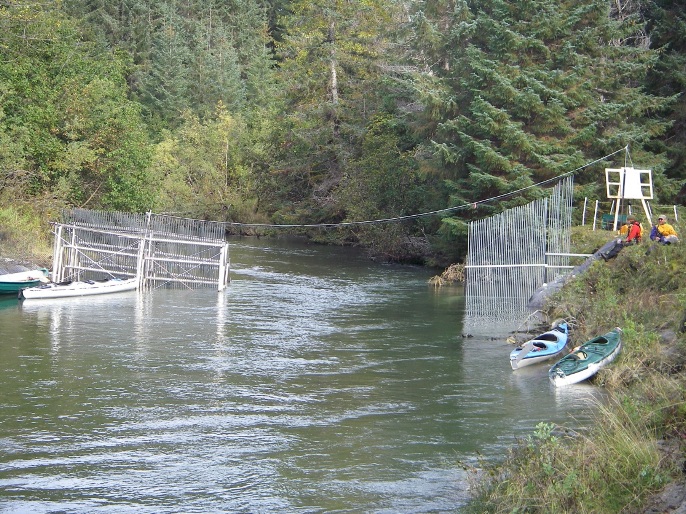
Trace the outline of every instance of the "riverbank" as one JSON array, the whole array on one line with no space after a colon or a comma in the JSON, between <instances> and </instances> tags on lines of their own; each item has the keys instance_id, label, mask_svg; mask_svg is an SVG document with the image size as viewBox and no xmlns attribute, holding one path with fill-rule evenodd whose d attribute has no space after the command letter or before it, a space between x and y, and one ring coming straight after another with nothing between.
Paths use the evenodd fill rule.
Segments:
<instances>
[{"instance_id":1,"label":"riverbank","mask_svg":"<svg viewBox=\"0 0 686 514\"><path fill-rule=\"evenodd\" d=\"M656 245L648 241L638 246L627 247L611 261L596 260L586 272L570 281L550 297L544 308L549 319L565 318L574 324L574 340L583 341L617 326L623 328L623 350L615 362L596 377L595 383L605 387L609 396L608 401L597 408L597 422L588 432L580 433L566 427L543 423L525 440L519 442L501 462L475 471L474 497L464 512L553 512L558 513L611 512L686 512L684 473L686 469L686 308L686 249L683 244L668 246ZM594 232L577 226L573 240L574 252L591 253L606 241L610 232Z\"/></svg>"}]
</instances>

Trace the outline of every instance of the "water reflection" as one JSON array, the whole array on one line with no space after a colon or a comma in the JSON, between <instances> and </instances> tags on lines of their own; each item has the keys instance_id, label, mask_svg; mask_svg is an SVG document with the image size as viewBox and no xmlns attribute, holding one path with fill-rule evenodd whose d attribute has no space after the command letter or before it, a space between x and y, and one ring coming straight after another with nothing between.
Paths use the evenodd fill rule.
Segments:
<instances>
[{"instance_id":1,"label":"water reflection","mask_svg":"<svg viewBox=\"0 0 686 514\"><path fill-rule=\"evenodd\" d=\"M591 382L576 384L569 387L556 387L549 381L548 370L556 362L555 358L546 362L518 369L511 374L511 383L517 390L522 403L540 401L543 396L550 398L558 417L563 417L564 412L575 412L584 418L590 415L591 411L604 397L603 390L595 386ZM535 423L534 418L530 422Z\"/></svg>"},{"instance_id":2,"label":"water reflection","mask_svg":"<svg viewBox=\"0 0 686 514\"><path fill-rule=\"evenodd\" d=\"M0 310L11 309L16 309L18 302L14 295L0 295Z\"/></svg>"}]
</instances>

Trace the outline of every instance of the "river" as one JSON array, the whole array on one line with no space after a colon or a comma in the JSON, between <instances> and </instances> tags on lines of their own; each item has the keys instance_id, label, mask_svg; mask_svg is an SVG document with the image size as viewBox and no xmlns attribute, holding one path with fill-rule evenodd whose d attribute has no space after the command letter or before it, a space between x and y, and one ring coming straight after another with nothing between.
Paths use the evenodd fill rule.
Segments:
<instances>
[{"instance_id":1,"label":"river","mask_svg":"<svg viewBox=\"0 0 686 514\"><path fill-rule=\"evenodd\" d=\"M501 458L517 438L525 438L540 421L576 426L585 423L594 388L585 385L558 392L549 385L546 365L511 371L506 331L493 327L493 337L463 337L464 297L461 287L434 288L427 281L436 272L417 267L376 264L353 249L253 238L231 240L231 283L226 291L169 289L123 293L98 298L51 300L0 299L0 512L168 512L382 512L393 513L458 512L469 496L469 479L462 466Z\"/></svg>"}]
</instances>

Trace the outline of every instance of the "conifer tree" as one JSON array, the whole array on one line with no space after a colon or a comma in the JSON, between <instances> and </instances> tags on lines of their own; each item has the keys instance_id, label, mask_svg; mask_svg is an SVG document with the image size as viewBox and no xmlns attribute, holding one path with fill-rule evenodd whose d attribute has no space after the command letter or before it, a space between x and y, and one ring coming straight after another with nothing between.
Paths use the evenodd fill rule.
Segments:
<instances>
[{"instance_id":1,"label":"conifer tree","mask_svg":"<svg viewBox=\"0 0 686 514\"><path fill-rule=\"evenodd\" d=\"M245 109L254 97L264 101L262 84L253 81L265 80L270 75L272 66L270 55L267 19L268 13L258 0L88 0L84 2L65 0L69 12L87 22L91 30L115 49L129 53L134 65L130 71L129 80L132 92L159 123L157 130L167 127L175 128L181 124L181 113L188 109L202 116L212 116L218 102L235 112Z\"/></svg>"},{"instance_id":2,"label":"conifer tree","mask_svg":"<svg viewBox=\"0 0 686 514\"><path fill-rule=\"evenodd\" d=\"M648 91L661 96L677 95L677 99L669 112L663 114L672 122L667 134L653 145L656 151L666 151L670 159L665 172L675 187L661 187L661 199L665 202L673 202L686 203L686 96L684 92L686 88L686 12L682 3L666 0L655 0L649 3L646 12L651 48L659 51L659 59L649 74L647 84Z\"/></svg>"},{"instance_id":3,"label":"conifer tree","mask_svg":"<svg viewBox=\"0 0 686 514\"><path fill-rule=\"evenodd\" d=\"M202 117L212 115L219 101L234 112L240 111L245 101L245 85L241 75L238 53L231 38L232 30L225 25L219 14L210 3L204 12L199 12L200 20L187 24L192 32L189 53L191 57L187 65L189 80L192 85L188 89L188 105Z\"/></svg>"},{"instance_id":4,"label":"conifer tree","mask_svg":"<svg viewBox=\"0 0 686 514\"><path fill-rule=\"evenodd\" d=\"M426 107L423 127L435 160L434 165L445 177L451 205L473 202L515 191L559 175L630 144L636 156L640 156L652 139L663 134L666 126L652 114L666 105L665 99L646 94L641 85L657 54L636 41L644 32L636 16L614 17L606 0L565 1L535 0L512 2L501 0L426 0L413 18L419 39L416 61L425 72L418 76ZM493 210L526 202L538 193L534 189L497 204L487 204L465 214L481 217ZM596 167L578 175L578 181L602 184L602 168ZM464 234L464 225L454 218L445 219L455 234Z\"/></svg>"},{"instance_id":5,"label":"conifer tree","mask_svg":"<svg viewBox=\"0 0 686 514\"><path fill-rule=\"evenodd\" d=\"M365 126L380 107L380 64L383 60L383 53L388 44L385 30L394 18L394 4L380 0L366 0L358 3L340 0L294 0L289 5L290 14L284 19L283 26L286 32L278 49L286 113L283 122L280 160L275 167L281 180L284 196L297 192L298 201L313 199L313 210L322 209L322 217L331 216L337 210L334 192L351 158L356 155Z\"/></svg>"},{"instance_id":6,"label":"conifer tree","mask_svg":"<svg viewBox=\"0 0 686 514\"><path fill-rule=\"evenodd\" d=\"M190 97L191 81L190 64L192 57L188 42L190 36L185 29L183 20L173 5L166 3L160 5L159 16L159 28L153 33L151 55L148 72L142 77L141 92L142 101L150 110L155 117L172 127L177 126L183 112L190 107Z\"/></svg>"}]
</instances>

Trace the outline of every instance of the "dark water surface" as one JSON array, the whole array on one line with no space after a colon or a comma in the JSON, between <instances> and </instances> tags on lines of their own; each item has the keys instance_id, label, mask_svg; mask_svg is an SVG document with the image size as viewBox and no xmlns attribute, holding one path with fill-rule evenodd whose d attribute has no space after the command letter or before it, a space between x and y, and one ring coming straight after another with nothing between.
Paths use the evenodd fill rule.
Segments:
<instances>
[{"instance_id":1,"label":"dark water surface","mask_svg":"<svg viewBox=\"0 0 686 514\"><path fill-rule=\"evenodd\" d=\"M542 420L575 426L583 422L593 389L585 386L557 392L548 384L546 365L511 372L508 356L512 346L502 340L462 338L464 300L461 287L435 289L426 282L433 273L419 268L378 265L352 250L242 238L231 243L232 281L226 292L171 290L119 294L92 299L28 300L0 299L0 512L58 512L457 512L468 496L467 476L457 463L499 458L516 437L524 437Z\"/></svg>"}]
</instances>

